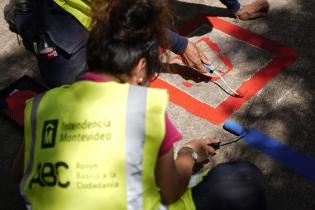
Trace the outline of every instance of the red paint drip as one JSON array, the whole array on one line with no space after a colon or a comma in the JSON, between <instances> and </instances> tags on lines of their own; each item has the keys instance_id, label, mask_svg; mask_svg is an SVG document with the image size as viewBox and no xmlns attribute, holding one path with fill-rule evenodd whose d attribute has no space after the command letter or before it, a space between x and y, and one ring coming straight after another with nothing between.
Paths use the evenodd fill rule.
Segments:
<instances>
[{"instance_id":1,"label":"red paint drip","mask_svg":"<svg viewBox=\"0 0 315 210\"><path fill-rule=\"evenodd\" d=\"M193 84L187 81L184 81L182 84L186 87L190 88L190 86L191 88Z\"/></svg>"}]
</instances>

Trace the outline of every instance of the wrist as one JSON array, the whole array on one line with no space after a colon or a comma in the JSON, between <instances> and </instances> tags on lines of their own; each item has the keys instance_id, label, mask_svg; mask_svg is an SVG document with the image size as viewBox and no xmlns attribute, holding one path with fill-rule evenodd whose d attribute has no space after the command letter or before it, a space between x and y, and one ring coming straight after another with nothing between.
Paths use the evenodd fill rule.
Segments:
<instances>
[{"instance_id":1,"label":"wrist","mask_svg":"<svg viewBox=\"0 0 315 210\"><path fill-rule=\"evenodd\" d=\"M239 19L239 15L242 11L243 7L242 4L239 9L237 11L233 13L234 17L238 20Z\"/></svg>"},{"instance_id":2,"label":"wrist","mask_svg":"<svg viewBox=\"0 0 315 210\"><path fill-rule=\"evenodd\" d=\"M178 155L185 154L186 156L190 156L188 157L193 161L194 165L197 161L198 159L198 152L196 151L192 148L188 146L184 146L181 148L180 149L178 153Z\"/></svg>"},{"instance_id":3,"label":"wrist","mask_svg":"<svg viewBox=\"0 0 315 210\"><path fill-rule=\"evenodd\" d=\"M186 37L179 35L179 34L168 29L167 30L167 37L168 35L170 45L170 49L173 53L181 55L185 53L188 43L188 39Z\"/></svg>"}]
</instances>

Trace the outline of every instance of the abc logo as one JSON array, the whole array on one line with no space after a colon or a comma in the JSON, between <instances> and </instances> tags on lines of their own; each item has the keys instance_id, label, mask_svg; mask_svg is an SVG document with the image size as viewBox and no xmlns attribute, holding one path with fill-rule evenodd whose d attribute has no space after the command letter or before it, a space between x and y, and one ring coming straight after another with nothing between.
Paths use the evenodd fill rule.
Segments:
<instances>
[{"instance_id":1,"label":"abc logo","mask_svg":"<svg viewBox=\"0 0 315 210\"><path fill-rule=\"evenodd\" d=\"M37 184L42 187L47 186L47 187L51 187L58 186L62 188L66 188L70 185L69 181L62 180L60 177L60 171L63 170L68 170L69 166L64 162L58 162L54 163L48 162L44 162L46 163L40 163L37 165L37 169L30 182L29 187L31 190L32 186L32 185Z\"/></svg>"}]
</instances>

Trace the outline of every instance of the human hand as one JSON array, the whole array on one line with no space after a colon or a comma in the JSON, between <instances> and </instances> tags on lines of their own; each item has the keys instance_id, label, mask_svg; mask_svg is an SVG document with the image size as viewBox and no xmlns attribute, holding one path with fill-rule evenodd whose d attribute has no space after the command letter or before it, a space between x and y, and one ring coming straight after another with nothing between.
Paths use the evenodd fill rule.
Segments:
<instances>
[{"instance_id":1,"label":"human hand","mask_svg":"<svg viewBox=\"0 0 315 210\"><path fill-rule=\"evenodd\" d=\"M265 16L268 12L270 5L267 0L255 0L250 4L244 5L235 15L238 19L243 20L250 20L258 18Z\"/></svg>"},{"instance_id":2,"label":"human hand","mask_svg":"<svg viewBox=\"0 0 315 210\"><path fill-rule=\"evenodd\" d=\"M211 64L210 62L204 54L197 45L190 41L189 40L186 48L184 52L181 56L183 63L188 66L196 69L198 72L203 73L208 73L205 68L203 64Z\"/></svg>"},{"instance_id":3,"label":"human hand","mask_svg":"<svg viewBox=\"0 0 315 210\"><path fill-rule=\"evenodd\" d=\"M206 139L204 139L194 140L190 141L183 145L183 147L188 147L197 152L198 154L198 158L196 162L199 163L203 162L208 159L208 158L210 155L214 155L216 149L208 145L214 144L219 142L219 140L210 138Z\"/></svg>"}]
</instances>

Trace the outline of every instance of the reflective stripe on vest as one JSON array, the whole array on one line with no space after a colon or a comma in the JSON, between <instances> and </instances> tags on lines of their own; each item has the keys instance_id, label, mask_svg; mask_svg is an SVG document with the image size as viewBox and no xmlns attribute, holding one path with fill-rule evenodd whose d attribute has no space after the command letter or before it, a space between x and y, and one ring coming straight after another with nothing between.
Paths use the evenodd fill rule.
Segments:
<instances>
[{"instance_id":1,"label":"reflective stripe on vest","mask_svg":"<svg viewBox=\"0 0 315 210\"><path fill-rule=\"evenodd\" d=\"M163 210L168 209L161 204L159 194L155 185L154 170L158 152L162 140L165 133L161 133L160 129L165 129L163 124L165 119L166 97L165 91L155 90L133 86L129 86L118 84L96 84L92 82L81 81L80 84L64 87L54 89L46 93L44 97L35 97L32 102L28 102L26 110L26 117L30 117L30 122L26 121L25 128L32 131L25 134L26 145L25 149L31 152L26 152L25 165L25 174L21 183L21 191L23 195L29 203L33 204L34 209L53 209L68 208L73 202L68 203L67 199L69 195L65 190L72 190L73 184L72 180L69 188L62 188L46 186L41 186L37 182L32 185L31 179L37 176L36 162L37 166L41 161L49 161L57 165L59 160L64 160L70 168L60 167L60 172L56 166L55 176L61 176L54 182L46 177L40 177L39 182L47 178L48 184L52 185L60 182L62 186L65 186L67 179L67 171L74 168L73 159L67 155L63 155L54 157L55 152L69 152L66 148L65 142L60 148L61 143L58 139L55 144L58 149L53 148L43 149L39 141L45 138L44 132L45 126L40 127L46 122L43 118L48 117L58 118L60 124L58 128L57 133L60 132L61 123L66 122L68 113L62 110L54 111L61 108L57 105L63 101L58 100L58 95L66 93L64 98L73 99L70 97L74 95L80 98L82 90L90 90L91 98L95 97L94 100L101 100L97 95L101 96L102 88L107 89L106 86L120 88L121 90L112 94L124 97L123 93L125 88L127 92L125 119L125 145L121 147L124 148L125 174L126 181L120 182L122 188L125 188L126 195L115 195L122 198L120 203L126 203L127 210L136 209L156 209ZM84 203L92 208L103 206L101 209L112 209L111 205L106 203L99 203L94 204L93 200L95 196L99 196L101 201L109 198L104 197L100 192L109 192L104 189L96 189L87 193L74 188L74 194L81 192L86 193L83 195L91 196L91 204ZM86 198L79 196L77 199L79 204L71 208L79 209L78 207L86 209L79 201ZM76 110L76 101L74 101L68 106L69 110ZM58 204L49 197L53 197L57 199L61 199L65 206ZM47 170L43 169L41 173L49 174L51 169ZM85 101L78 100L79 106L85 104ZM106 166L105 169L100 168L98 172L106 172ZM76 147L81 142L71 144ZM51 109L50 112L45 113L46 109ZM157 106L153 103L159 104L162 103L162 106ZM77 153L83 152L74 150L74 154ZM92 157L94 153L89 152L89 153ZM116 161L117 155L112 161ZM60 134L55 134L60 138ZM98 150L94 152L98 155ZM126 202L122 200L126 197ZM118 201L113 198L113 202ZM58 115L59 111L63 113ZM82 161L78 158L78 162ZM28 187L32 186L32 190ZM111 161L107 159L106 162ZM90 162L92 163L93 157Z\"/></svg>"},{"instance_id":2,"label":"reflective stripe on vest","mask_svg":"<svg viewBox=\"0 0 315 210\"><path fill-rule=\"evenodd\" d=\"M71 14L88 30L92 29L91 28L91 23L92 21L90 12L91 8L91 0L53 0L53 1L65 10Z\"/></svg>"},{"instance_id":3,"label":"reflective stripe on vest","mask_svg":"<svg viewBox=\"0 0 315 210\"><path fill-rule=\"evenodd\" d=\"M142 169L143 147L145 140L145 117L147 116L140 114L146 112L146 105L147 89L139 89L134 87L136 86L131 86L129 89L127 105L126 122L126 162L126 175L127 197L127 204L128 210L137 209L142 209L142 192L143 194L142 185ZM139 129L140 127L143 132L133 132L138 129ZM138 97L138 100L132 100L136 97Z\"/></svg>"},{"instance_id":4,"label":"reflective stripe on vest","mask_svg":"<svg viewBox=\"0 0 315 210\"><path fill-rule=\"evenodd\" d=\"M43 94L40 94L33 98L33 103L31 111L31 117L30 115L31 121L31 133L32 137L31 138L31 142L29 154L29 161L28 159L29 164L26 167L26 171L25 169L24 174L20 184L20 191L21 195L25 198L26 206L27 204L27 209L31 209L31 206L29 205L29 201L26 199L23 187L24 186L27 179L30 175L32 171L33 167L34 154L34 150L36 142L37 137L36 136L36 115L39 104L43 96Z\"/></svg>"}]
</instances>

